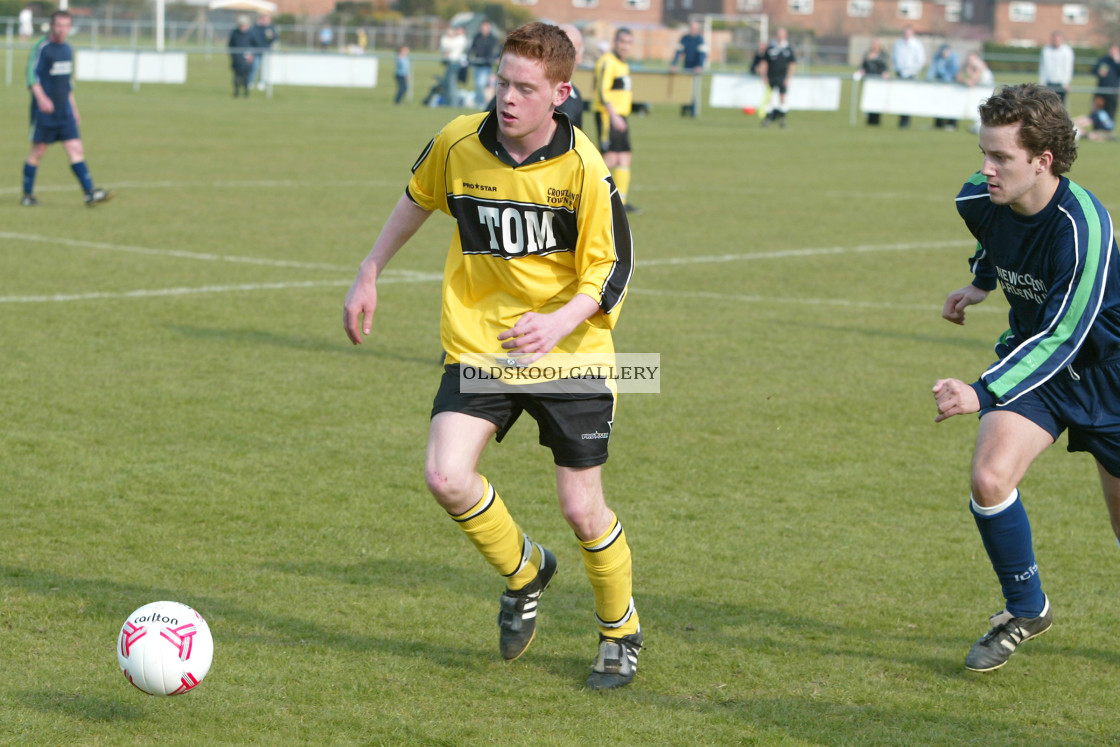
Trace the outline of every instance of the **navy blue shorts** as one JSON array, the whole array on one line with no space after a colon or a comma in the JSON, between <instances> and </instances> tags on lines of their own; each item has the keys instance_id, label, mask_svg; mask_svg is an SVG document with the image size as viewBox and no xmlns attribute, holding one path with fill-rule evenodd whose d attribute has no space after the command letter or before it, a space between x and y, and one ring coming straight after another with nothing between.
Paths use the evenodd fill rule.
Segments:
<instances>
[{"instance_id":1,"label":"navy blue shorts","mask_svg":"<svg viewBox=\"0 0 1120 747\"><path fill-rule=\"evenodd\" d=\"M489 421L498 427L496 440L500 442L523 412L527 412L538 422L539 444L552 449L555 465L576 468L600 465L606 462L615 406L615 395L603 384L600 392L592 394L538 394L471 392L461 392L459 364L447 365L433 404L432 417L442 412L458 412Z\"/></svg>"},{"instance_id":2,"label":"navy blue shorts","mask_svg":"<svg viewBox=\"0 0 1120 747\"><path fill-rule=\"evenodd\" d=\"M58 124L50 123L44 124L40 118L32 121L31 143L45 143L49 144L57 142L80 139L78 124L72 116Z\"/></svg>"},{"instance_id":3,"label":"navy blue shorts","mask_svg":"<svg viewBox=\"0 0 1120 747\"><path fill-rule=\"evenodd\" d=\"M1056 375L1042 386L1001 407L986 408L980 413L981 417L989 412L998 411L1016 412L1046 430L1055 440L1068 428L1068 452L1084 451L1092 454L1112 476L1120 477L1120 360L1114 359L1072 372L1068 368Z\"/></svg>"}]
</instances>

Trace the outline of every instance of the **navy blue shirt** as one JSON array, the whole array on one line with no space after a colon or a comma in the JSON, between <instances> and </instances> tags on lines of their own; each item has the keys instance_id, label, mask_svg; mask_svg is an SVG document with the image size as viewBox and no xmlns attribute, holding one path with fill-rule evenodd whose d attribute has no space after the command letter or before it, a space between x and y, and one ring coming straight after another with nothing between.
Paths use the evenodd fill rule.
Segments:
<instances>
[{"instance_id":1,"label":"navy blue shirt","mask_svg":"<svg viewBox=\"0 0 1120 747\"><path fill-rule=\"evenodd\" d=\"M687 34L681 38L671 64L675 66L679 60L683 60L683 67L687 69L702 68L707 58L707 46L703 36L699 34L695 35Z\"/></svg>"},{"instance_id":2,"label":"navy blue shirt","mask_svg":"<svg viewBox=\"0 0 1120 747\"><path fill-rule=\"evenodd\" d=\"M1120 62L1115 61L1111 56L1107 55L1099 60L1094 68L1094 72L1097 78L1097 86L1101 88L1116 88L1120 87Z\"/></svg>"},{"instance_id":3,"label":"navy blue shirt","mask_svg":"<svg viewBox=\"0 0 1120 747\"><path fill-rule=\"evenodd\" d=\"M71 77L73 70L73 52L68 44L51 42L47 36L35 43L30 55L27 73L27 83L29 88L35 84L41 85L45 94L54 103L54 113L47 114L40 111L37 100L32 95L31 108L32 120L48 125L61 125L73 118L69 97L72 89Z\"/></svg>"},{"instance_id":4,"label":"navy blue shirt","mask_svg":"<svg viewBox=\"0 0 1120 747\"><path fill-rule=\"evenodd\" d=\"M983 408L1006 404L1040 385L1071 364L1075 369L1120 356L1120 269L1111 216L1091 193L1063 176L1049 205L1035 215L1025 216L990 201L986 177L977 173L964 185L956 199L957 210L979 244L971 262L975 286L988 291L1001 284L1010 307L1009 328L995 348L1001 360L989 368L973 386Z\"/></svg>"}]
</instances>

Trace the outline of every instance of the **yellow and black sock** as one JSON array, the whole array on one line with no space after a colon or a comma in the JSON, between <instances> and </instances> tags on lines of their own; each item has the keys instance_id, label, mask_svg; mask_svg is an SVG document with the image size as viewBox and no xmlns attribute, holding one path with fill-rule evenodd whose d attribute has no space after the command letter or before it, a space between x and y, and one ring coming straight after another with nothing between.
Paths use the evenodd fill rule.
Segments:
<instances>
[{"instance_id":1,"label":"yellow and black sock","mask_svg":"<svg viewBox=\"0 0 1120 747\"><path fill-rule=\"evenodd\" d=\"M612 177L623 204L627 204L631 177L630 166L615 166L611 171Z\"/></svg>"},{"instance_id":2,"label":"yellow and black sock","mask_svg":"<svg viewBox=\"0 0 1120 747\"><path fill-rule=\"evenodd\" d=\"M517 590L525 586L536 576L541 564L540 552L516 524L502 500L488 480L483 476L483 496L479 502L465 513L452 517L489 563L501 574L507 578L507 585L512 590Z\"/></svg>"},{"instance_id":3,"label":"yellow and black sock","mask_svg":"<svg viewBox=\"0 0 1120 747\"><path fill-rule=\"evenodd\" d=\"M615 638L636 633L639 629L639 620L632 598L632 576L631 553L623 530L616 517L612 517L611 527L600 537L580 544L586 571L594 592L596 618L600 632L604 635Z\"/></svg>"}]
</instances>

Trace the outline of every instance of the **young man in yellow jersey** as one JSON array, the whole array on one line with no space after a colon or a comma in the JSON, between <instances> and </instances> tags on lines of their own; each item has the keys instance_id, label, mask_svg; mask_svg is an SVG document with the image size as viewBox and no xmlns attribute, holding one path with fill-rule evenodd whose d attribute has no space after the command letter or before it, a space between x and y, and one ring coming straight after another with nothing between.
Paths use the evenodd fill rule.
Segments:
<instances>
[{"instance_id":1,"label":"young man in yellow jersey","mask_svg":"<svg viewBox=\"0 0 1120 747\"><path fill-rule=\"evenodd\" d=\"M433 405L425 467L426 483L432 494L507 583L499 604L500 652L506 660L518 659L534 638L538 601L556 571L556 557L521 531L492 484L476 470L482 452L492 438L502 439L523 410L538 422L541 444L552 448L561 512L576 534L593 592L600 647L586 686L605 690L632 682L643 637L631 593L631 555L621 524L606 504L600 479L614 416L615 391L604 383L592 392L551 396L531 391L472 391L462 383L471 356L519 357L528 364L550 352L613 354L612 334L633 268L633 248L623 205L605 164L590 140L557 110L569 93L576 52L569 38L556 26L532 22L509 33L499 60L495 109L454 119L429 143L414 166L412 178L359 271L345 301L344 326L353 344L370 334L377 301L376 277L435 209L450 214L457 223L444 271L441 335L447 366Z\"/></svg>"},{"instance_id":2,"label":"young man in yellow jersey","mask_svg":"<svg viewBox=\"0 0 1120 747\"><path fill-rule=\"evenodd\" d=\"M604 161L611 172L627 212L635 214L639 210L629 202L628 197L630 183L631 155L630 135L628 118L632 110L633 100L632 87L629 67L627 62L633 46L633 34L628 28L619 28L616 32L611 50L603 54L596 63L594 81L596 90L594 108L598 130L599 145Z\"/></svg>"}]
</instances>

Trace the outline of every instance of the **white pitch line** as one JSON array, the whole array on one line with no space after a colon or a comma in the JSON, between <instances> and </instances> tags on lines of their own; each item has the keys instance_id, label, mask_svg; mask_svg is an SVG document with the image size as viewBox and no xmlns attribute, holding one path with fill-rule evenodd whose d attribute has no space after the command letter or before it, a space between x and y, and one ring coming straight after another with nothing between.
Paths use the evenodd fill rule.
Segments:
<instances>
[{"instance_id":1,"label":"white pitch line","mask_svg":"<svg viewBox=\"0 0 1120 747\"><path fill-rule=\"evenodd\" d=\"M636 288L632 288L627 291L645 295L768 304L780 304L810 306L824 306L859 309L898 310L928 311L942 308L931 304L899 304L887 302L857 301L846 299L832 299L764 296L747 294L734 294L699 291L678 291ZM992 312L1006 314L1008 309L997 306L972 306L967 313Z\"/></svg>"},{"instance_id":2,"label":"white pitch line","mask_svg":"<svg viewBox=\"0 0 1120 747\"><path fill-rule=\"evenodd\" d=\"M0 239L38 243L130 253L154 256L161 256L204 261L225 262L266 266L335 271L355 269L357 265L349 266L243 256L207 253L133 246L30 234L0 232Z\"/></svg>"},{"instance_id":3,"label":"white pitch line","mask_svg":"<svg viewBox=\"0 0 1120 747\"><path fill-rule=\"evenodd\" d=\"M774 259L855 253L906 251L972 246L976 243L959 240L947 241L901 243L880 245L859 245L851 247L829 247L781 250L766 252L728 254L704 256L686 256L639 260L638 267L681 265Z\"/></svg>"},{"instance_id":4,"label":"white pitch line","mask_svg":"<svg viewBox=\"0 0 1120 747\"><path fill-rule=\"evenodd\" d=\"M373 188L402 187L408 181L404 179L390 180L334 180L323 182L314 182L281 179L277 180L213 181L154 181L114 182L111 186L115 189L206 189L210 188L221 189L311 188L343 188L366 187ZM74 184L66 185L38 185L35 193L77 192L78 188ZM0 191L0 195L22 194L22 187L2 187Z\"/></svg>"},{"instance_id":5,"label":"white pitch line","mask_svg":"<svg viewBox=\"0 0 1120 747\"><path fill-rule=\"evenodd\" d=\"M641 261L639 266L666 266L721 262L745 261L888 251L906 251L964 246L970 242L954 241L922 242L781 250L769 252L666 258ZM143 289L130 291L26 296L0 296L0 303L29 303L165 296L349 285L352 280L337 280L206 286L191 288ZM93 242L0 232L0 237L84 247L213 261L240 262L273 266L353 271L352 267L246 257L133 247ZM702 292L662 291L635 287L630 290L653 295L705 298L757 303L792 303L804 305L826 305L856 308L908 309L929 309L922 305L903 305L835 299L806 299ZM439 282L443 274L387 269L378 282Z\"/></svg>"},{"instance_id":6,"label":"white pitch line","mask_svg":"<svg viewBox=\"0 0 1120 747\"><path fill-rule=\"evenodd\" d=\"M351 280L331 280L327 281L309 281L224 285L154 289L144 289L116 292L99 292L26 296L0 296L0 304L11 303L50 303L95 300L148 298L251 291L295 289L318 287L342 287L351 285ZM432 282L442 280L442 275L432 274L413 273L412 276L382 277L378 283L399 283Z\"/></svg>"}]
</instances>

